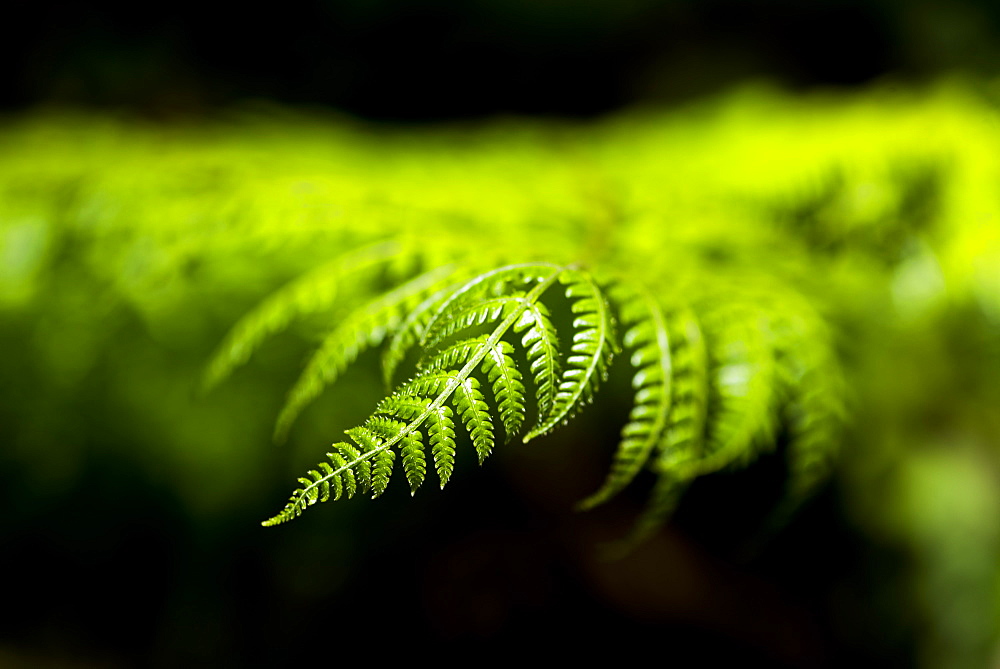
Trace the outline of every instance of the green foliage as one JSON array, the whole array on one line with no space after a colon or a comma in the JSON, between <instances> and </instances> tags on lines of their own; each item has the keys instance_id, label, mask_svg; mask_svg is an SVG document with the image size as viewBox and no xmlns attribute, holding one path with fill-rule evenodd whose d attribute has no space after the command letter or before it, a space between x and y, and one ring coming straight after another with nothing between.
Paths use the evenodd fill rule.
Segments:
<instances>
[{"instance_id":1,"label":"green foliage","mask_svg":"<svg viewBox=\"0 0 1000 669\"><path fill-rule=\"evenodd\" d=\"M81 467L69 405L96 385L129 408L109 411L101 429L123 415L151 416L158 445L131 453L200 515L263 494L267 459L262 443L237 438L234 425L259 424L277 408L251 397L216 421L187 422L193 390L151 374L162 351L186 351L209 364L202 384L274 389L296 362L295 338L316 343L278 416L279 437L304 417L296 448L321 428L355 426L306 472L286 508L268 522L287 521L318 501L384 493L397 467L413 493L431 477L444 487L463 458L485 460L503 442L566 434L560 426L584 411L604 421L623 398L619 443L606 443L606 471L579 494L586 509L634 492L649 496L636 527L641 535L657 528L699 478L746 466L766 455L787 465L785 514L818 489L834 469L837 498L859 530L913 552L920 614L935 649L983 658L994 628L959 638L943 611L961 610L965 619L986 621L995 605L1000 546L993 521L1000 457L995 414L1000 356L1000 136L993 84L946 82L921 93L886 87L855 96L789 96L758 85L675 111L635 110L606 120L578 124L514 121L413 132L259 109L199 127L160 126L85 116L39 116L5 121L0 137L0 315L11 336L5 378L45 378L43 406L17 387L4 396L9 415L61 431L14 430L6 454L42 481L56 462L70 479ZM354 365L365 367L380 354L385 399L354 392L337 406L323 394ZM947 500L976 532L966 536L933 502Z\"/></svg>"},{"instance_id":2,"label":"green foliage","mask_svg":"<svg viewBox=\"0 0 1000 669\"><path fill-rule=\"evenodd\" d=\"M453 265L422 271L397 287L389 287L346 316L324 339L291 392L277 422L282 436L303 407L339 376L364 347L391 340L383 359L384 377L390 379L409 348L419 346L416 374L387 397L364 425L346 432L356 442L349 453L342 450L303 479L283 511L263 524L274 525L296 517L314 502L340 498L343 490L351 497L372 466L379 473L360 490L378 496L385 490L394 461L399 460L413 494L427 477L427 444L442 488L453 473L456 449L455 422L461 423L481 464L493 451L499 423L508 439L519 433L527 415L528 393L516 357L525 361L532 382L535 423L524 436L525 442L552 431L594 398L620 348L613 311L627 328L623 339L633 370L634 404L604 485L580 505L588 509L615 496L648 465L659 479L640 529L667 516L680 491L696 476L751 461L760 450L774 445L780 413L790 412L801 427L788 446L794 475L789 487L802 495L823 475L835 445L842 394L836 382L805 389L802 381L818 374L831 379L839 373L835 364L816 371L814 360L833 360L830 341L793 327L817 318L808 305L785 288L774 287L769 296L729 291L726 297L707 295L697 307L682 300L658 300L647 290L622 279L610 279L610 288L602 288L592 272L576 267L531 263L501 267L456 283ZM209 368L209 383L221 375L216 371L259 342L260 327L248 327L270 319L288 322L301 303L287 298L300 292L301 279L267 300L239 323ZM565 310L570 332L560 337L551 315ZM349 267L358 254L352 254L332 266ZM550 293L561 283L562 297ZM706 328L714 346L705 345ZM811 398L792 404L792 397ZM810 457L808 468L798 461Z\"/></svg>"},{"instance_id":3,"label":"green foliage","mask_svg":"<svg viewBox=\"0 0 1000 669\"><path fill-rule=\"evenodd\" d=\"M885 154L856 150L874 138L860 121L835 142L818 144L807 132L799 155L786 153L796 144L768 139L772 126L760 121L773 110L765 98L747 97L707 133L688 120L662 126L641 117L609 125L578 144L590 154L595 176L583 209L559 158L526 144L484 145L464 158L483 161L446 184L388 179L395 187L413 187L411 202L446 202L438 217L411 210L408 224L334 260L279 290L241 320L220 348L205 379L216 384L273 333L300 317L336 306L333 285L352 280L352 306L323 337L279 415L276 434L283 437L301 412L367 348L383 345L382 372L388 386L415 351L415 375L394 390L361 429L348 431L359 453L295 492L286 508L265 524L287 521L320 498L312 491L377 461L383 482L398 459L413 493L425 481L429 454L442 487L452 475L456 451L467 438L481 463L494 449L500 424L507 439L521 432L529 415L536 417L523 441L550 433L595 399L621 347L632 370L633 405L603 484L579 505L587 509L608 501L648 470L656 483L638 528L644 533L668 516L682 492L698 476L745 466L780 443L789 468L788 492L791 505L807 496L827 475L840 445L847 393L830 319L850 297L853 277L891 272L911 233L882 231L888 219L906 225L927 214L940 172L917 168L938 163L921 157L910 170L879 166ZM671 185L691 182L697 183L703 204L694 224L672 217L654 225L652 194L666 191L683 209L685 196ZM626 134L662 138L655 151L691 148L678 134L694 128L710 148L673 164ZM851 155L851 162L835 162L832 180L813 167L796 193L783 186L793 171L822 153ZM852 200L846 164L859 181L874 178L889 186L874 199ZM707 176L700 161L714 153L732 156L742 171ZM532 172L516 192L505 185L500 157ZM570 224L551 227L527 224L543 210L558 220L587 220L577 232ZM884 150L914 152L904 133L878 139ZM616 197L627 213L602 214L611 183L625 190ZM563 286L563 296L535 292L543 270ZM748 172L746 155L767 144L770 161ZM413 156L437 161L435 175L448 174L444 153L417 152ZM380 264L395 268L372 280L361 275ZM575 244L569 240L610 237L618 244ZM804 116L787 116L793 133ZM848 271L841 258L859 259ZM826 272L833 283L815 283ZM753 134L737 134L753 122ZM382 494L382 484L364 491Z\"/></svg>"}]
</instances>

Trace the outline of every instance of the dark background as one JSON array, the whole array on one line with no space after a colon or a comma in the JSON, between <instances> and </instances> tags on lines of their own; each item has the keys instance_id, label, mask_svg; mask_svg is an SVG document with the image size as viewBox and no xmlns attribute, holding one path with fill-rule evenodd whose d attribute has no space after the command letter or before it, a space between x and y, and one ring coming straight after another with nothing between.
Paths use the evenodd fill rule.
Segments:
<instances>
[{"instance_id":1,"label":"dark background","mask_svg":"<svg viewBox=\"0 0 1000 669\"><path fill-rule=\"evenodd\" d=\"M759 540L783 475L779 457L767 458L742 474L713 476L694 485L671 526L623 562L603 563L593 548L626 532L644 491L594 514L573 514L571 505L594 488L627 407L577 424L536 451L503 451L481 471L467 464L444 494L429 489L412 500L398 480L379 504L326 505L287 527L265 531L258 526L288 495L288 454L262 443L306 347L272 353L213 399L172 401L161 422L189 420L195 405L207 429L231 415L249 416L240 433L260 482L251 497L227 501L222 511L199 513L172 486L177 474L157 476L140 455L156 437L149 415L124 415L116 387L139 387L141 378L197 379L206 350L162 350L134 320L124 317L115 332L123 346L69 391L16 355L4 358L3 377L19 383L6 391L0 437L23 452L48 439L77 443L81 456L66 484L58 476L60 462L29 471L12 456L0 473L2 507L0 564L6 583L0 615L0 666L286 666L293 662L423 661L521 662L537 651L550 660L581 664L614 653L622 665L646 659L678 667L761 663L774 666L911 666L917 633L902 593L906 556L863 536L844 519L837 490L829 486L784 531L761 547ZM165 121L203 117L250 100L329 108L367 119L414 123L510 115L593 117L637 104L673 104L709 95L750 79L770 79L797 90L858 87L884 78L918 82L956 71L990 75L996 70L1000 7L989 2L816 1L444 1L361 0L221 7L186 1L170 3L14 3L0 29L0 108L11 115L46 107L82 107L126 112ZM6 350L27 346L38 330L31 321L2 327ZM251 300L206 326L214 343Z\"/></svg>"},{"instance_id":2,"label":"dark background","mask_svg":"<svg viewBox=\"0 0 1000 669\"><path fill-rule=\"evenodd\" d=\"M264 9L181 0L169 3L96 2L14 2L0 31L0 107L15 110L39 104L93 105L134 110L154 116L191 115L250 98L331 107L367 118L418 121L512 114L590 116L640 102L673 102L707 94L748 78L767 77L792 87L857 86L885 76L918 80L956 69L989 73L996 70L1000 4L987 1L821 0L806 3L789 0L594 0L535 2L524 0L337 0L275 3Z\"/></svg>"}]
</instances>

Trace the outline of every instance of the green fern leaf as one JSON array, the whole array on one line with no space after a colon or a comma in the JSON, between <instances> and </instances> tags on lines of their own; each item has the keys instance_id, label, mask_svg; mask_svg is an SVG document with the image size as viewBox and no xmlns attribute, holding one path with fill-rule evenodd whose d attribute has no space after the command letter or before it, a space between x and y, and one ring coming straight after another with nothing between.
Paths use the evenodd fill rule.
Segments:
<instances>
[{"instance_id":1,"label":"green fern leaf","mask_svg":"<svg viewBox=\"0 0 1000 669\"><path fill-rule=\"evenodd\" d=\"M410 486L411 496L415 493L426 477L426 457L422 441L422 433L417 430L413 430L402 437L400 449L404 471Z\"/></svg>"},{"instance_id":2,"label":"green fern leaf","mask_svg":"<svg viewBox=\"0 0 1000 669\"><path fill-rule=\"evenodd\" d=\"M699 322L692 309L678 308L665 322L670 343L672 391L666 430L655 445L656 458L652 465L656 475L653 490L629 537L624 543L625 548L633 546L646 538L672 514L682 493L697 473L696 468L702 455L706 427L709 396L709 363L707 349ZM637 393L638 404L641 392Z\"/></svg>"},{"instance_id":3,"label":"green fern leaf","mask_svg":"<svg viewBox=\"0 0 1000 669\"><path fill-rule=\"evenodd\" d=\"M613 356L618 352L614 318L602 288L588 271L537 264L504 267L458 283L426 273L366 307L373 316L365 327L349 326L364 336L337 340L338 354L330 356L337 373L356 356L350 341L374 342L392 334L391 350L383 358L384 370L390 378L408 350L417 343L424 349L415 376L379 403L369 420L346 433L358 445L336 444L327 462L309 470L283 511L266 524L292 519L314 502L353 496L360 488L377 497L385 492L398 454L412 495L426 479L428 450L442 488L453 474L456 454L455 421L463 423L481 464L495 448L494 416L503 424L507 438L519 432L526 418L526 389L507 333L519 335L535 386L538 421L523 441L531 440L572 417L605 380ZM830 361L827 341L810 345L823 322L784 296L772 303L740 290L721 296L696 286L693 292L705 315L683 306L667 313L653 296L619 283L610 293L626 329L624 339L633 373L634 403L604 484L580 505L588 509L620 492L648 464L657 476L653 492L634 533L642 536L670 514L693 477L748 459L773 442L779 416L784 415L793 429L792 466L799 470L797 487L809 486L829 445L834 408L825 390L810 395L805 380ZM558 338L542 296L557 280L563 284L573 317L570 352L561 365ZM475 374L481 374L492 390L488 401ZM478 328L488 331L462 340L463 331ZM711 350L706 343L702 322L710 333Z\"/></svg>"},{"instance_id":4,"label":"green fern leaf","mask_svg":"<svg viewBox=\"0 0 1000 669\"><path fill-rule=\"evenodd\" d=\"M480 299L470 303L454 306L445 318L438 321L434 330L428 330L423 345L426 349L431 349L454 334L462 330L501 320L513 311L519 308L524 300L523 292L508 296L498 296Z\"/></svg>"},{"instance_id":5,"label":"green fern leaf","mask_svg":"<svg viewBox=\"0 0 1000 669\"><path fill-rule=\"evenodd\" d=\"M521 343L526 350L526 355L530 372L534 375L535 390L539 417L547 415L551 412L561 369L558 335L550 319L549 311L544 304L539 303L526 310L513 328L516 333L523 332Z\"/></svg>"},{"instance_id":6,"label":"green fern leaf","mask_svg":"<svg viewBox=\"0 0 1000 669\"><path fill-rule=\"evenodd\" d=\"M480 349L486 346L487 334L477 337L457 342L438 352L429 360L421 360L418 364L418 369L429 372L445 370L461 366Z\"/></svg>"},{"instance_id":7,"label":"green fern leaf","mask_svg":"<svg viewBox=\"0 0 1000 669\"><path fill-rule=\"evenodd\" d=\"M829 387L837 382L829 377L820 379L811 374L807 379L816 385L804 384L789 406L788 412L792 435L788 450L789 470L788 490L790 497L799 500L805 497L828 475L839 444L840 429L845 411L843 404L835 399L842 396L842 392Z\"/></svg>"},{"instance_id":8,"label":"green fern leaf","mask_svg":"<svg viewBox=\"0 0 1000 669\"><path fill-rule=\"evenodd\" d=\"M370 487L374 497L381 495L387 487L395 458L393 447L399 444L409 462L404 464L413 491L423 479L426 471L426 457L421 449L414 448L420 439L419 427L426 420L433 440L432 447L442 486L452 474L454 452L454 431L450 412L444 410L446 401L451 400L469 433L481 463L493 448L493 431L487 405L479 388L479 381L470 375L480 367L491 350L503 349L499 342L521 317L523 312L541 296L558 278L560 270L555 268L539 281L531 276L538 266L528 265L503 269L490 274L504 276L504 282L518 276L527 276L536 283L520 304L500 322L482 344L473 348L469 357L458 371L426 371L404 384L394 396L384 401L364 426L348 430L347 434L358 444L357 454L342 467L323 475L319 481L310 480L294 492L291 499L280 513L263 524L274 525L296 517L319 497L317 486L348 470L361 472L363 463L370 463ZM410 417L404 422L395 418Z\"/></svg>"},{"instance_id":9,"label":"green fern leaf","mask_svg":"<svg viewBox=\"0 0 1000 669\"><path fill-rule=\"evenodd\" d=\"M323 475L316 471L309 472L316 482L320 483L320 501L325 502L329 500L330 496L330 486L329 479L324 476L333 474L333 469L329 463L325 462L320 462L318 467L323 470Z\"/></svg>"},{"instance_id":10,"label":"green fern leaf","mask_svg":"<svg viewBox=\"0 0 1000 669\"><path fill-rule=\"evenodd\" d=\"M778 345L779 371L789 396L785 410L791 437L787 452L789 467L788 487L790 502L794 504L807 496L828 473L839 443L840 431L846 412L843 399L846 395L844 378L832 357L833 347L825 323L805 305L799 305L796 318L786 327Z\"/></svg>"},{"instance_id":11,"label":"green fern leaf","mask_svg":"<svg viewBox=\"0 0 1000 669\"><path fill-rule=\"evenodd\" d=\"M706 429L710 387L708 354L702 329L698 319L692 309L684 307L674 312L668 322L672 347L673 375L673 397L666 434L657 446L657 460L655 468L660 473L671 472L671 476L691 476L690 467L702 457Z\"/></svg>"},{"instance_id":12,"label":"green fern leaf","mask_svg":"<svg viewBox=\"0 0 1000 669\"><path fill-rule=\"evenodd\" d=\"M590 275L579 270L565 270L559 279L567 285L566 296L574 301L571 308L574 314L571 354L566 361L567 365L563 373L549 413L524 438L525 443L548 432L559 423L571 417L583 401L590 401L599 383L606 378L608 368L617 345L614 340L614 327L609 308L601 291Z\"/></svg>"},{"instance_id":13,"label":"green fern leaf","mask_svg":"<svg viewBox=\"0 0 1000 669\"><path fill-rule=\"evenodd\" d=\"M346 254L304 275L271 295L257 307L240 319L223 341L207 367L202 386L207 390L227 378L235 369L244 364L267 338L285 329L295 318L328 310L335 303L339 287L344 281L370 267L389 262L400 255L401 247L397 242L385 242L368 246Z\"/></svg>"},{"instance_id":14,"label":"green fern leaf","mask_svg":"<svg viewBox=\"0 0 1000 669\"><path fill-rule=\"evenodd\" d=\"M358 491L365 493L371 491L371 460L362 458L363 452L345 441L332 445L336 452L326 453L334 467L345 474L350 473L350 479L353 483L347 489L356 491L348 497L350 497ZM354 463L349 468L348 463ZM369 448L366 452L371 452Z\"/></svg>"},{"instance_id":15,"label":"green fern leaf","mask_svg":"<svg viewBox=\"0 0 1000 669\"><path fill-rule=\"evenodd\" d=\"M486 355L483 359L482 369L492 387L502 421L508 438L517 433L523 423L525 412L525 389L521 380L521 376L511 356L513 348L508 342L500 340L490 348L485 334L474 338L457 342L436 354L430 361L421 363L420 368L426 372L433 372L462 365L480 349L486 349Z\"/></svg>"},{"instance_id":16,"label":"green fern leaf","mask_svg":"<svg viewBox=\"0 0 1000 669\"><path fill-rule=\"evenodd\" d=\"M448 392L448 385L451 378L449 375L441 373L431 373L432 370L422 371L420 375L402 384L397 391L397 394L424 397L438 396L444 393Z\"/></svg>"},{"instance_id":17,"label":"green fern leaf","mask_svg":"<svg viewBox=\"0 0 1000 669\"><path fill-rule=\"evenodd\" d=\"M315 470L310 470L308 473L313 479L302 477L298 479L300 483L307 487L307 491L308 502L310 505L318 501L321 495L323 485L327 485L328 479L325 478Z\"/></svg>"},{"instance_id":18,"label":"green fern leaf","mask_svg":"<svg viewBox=\"0 0 1000 669\"><path fill-rule=\"evenodd\" d=\"M335 499L339 499L344 491L345 481L349 498L354 494L355 486L354 472L367 472L366 466L371 467L367 460L373 457L378 458L383 451L373 450L363 453L345 443L333 445L341 452L327 454L333 465L320 464L323 474L313 469L308 472L312 478L299 477L299 482L303 487L296 489L293 493L290 500L279 514L261 523L265 526L271 526L286 522L300 515L305 508L319 501L326 501L329 497L332 486ZM346 459L339 453L347 453L351 459Z\"/></svg>"},{"instance_id":19,"label":"green fern leaf","mask_svg":"<svg viewBox=\"0 0 1000 669\"><path fill-rule=\"evenodd\" d=\"M453 404L469 434L478 455L481 464L491 452L494 444L493 429L488 406L480 389L480 383L476 378L453 371L429 371L403 388L403 392L410 393L427 390L431 393L439 391L441 395L453 393ZM485 342L479 348L479 356L490 348Z\"/></svg>"},{"instance_id":20,"label":"green fern leaf","mask_svg":"<svg viewBox=\"0 0 1000 669\"><path fill-rule=\"evenodd\" d=\"M392 471L393 466L395 459L395 454L390 448L384 448L374 452L372 470L372 499L376 498L383 494L387 487Z\"/></svg>"},{"instance_id":21,"label":"green fern leaf","mask_svg":"<svg viewBox=\"0 0 1000 669\"><path fill-rule=\"evenodd\" d=\"M460 381L455 391L455 407L472 440L474 447L477 452L480 464L489 456L494 445L493 428L486 403L479 388L479 383L473 376Z\"/></svg>"},{"instance_id":22,"label":"green fern leaf","mask_svg":"<svg viewBox=\"0 0 1000 669\"><path fill-rule=\"evenodd\" d=\"M627 486L644 466L665 433L672 402L672 360L666 320L660 305L649 295L626 290L621 300L620 314L623 325L631 326L625 333L624 346L632 351L630 362L635 371L632 382L635 393L634 405L630 413L629 421L622 430L622 439L618 446L609 474L600 489L580 503L580 508L589 509L608 500Z\"/></svg>"},{"instance_id":23,"label":"green fern leaf","mask_svg":"<svg viewBox=\"0 0 1000 669\"><path fill-rule=\"evenodd\" d=\"M435 467L440 483L442 490L453 473L455 460L455 435L452 409L446 406L439 406L432 410L428 418L428 426L427 430Z\"/></svg>"},{"instance_id":24,"label":"green fern leaf","mask_svg":"<svg viewBox=\"0 0 1000 669\"><path fill-rule=\"evenodd\" d=\"M451 322L456 321L456 316L466 310L469 304L497 297L510 296L513 291L505 289L507 285L514 284L526 290L533 284L546 283L553 272L559 269L557 266L545 263L529 263L502 267L482 274L468 281L441 303L426 325L420 344L425 347L433 336L439 341L445 337L436 336L440 327L452 328ZM535 304L534 298L526 301L526 305Z\"/></svg>"},{"instance_id":25,"label":"green fern leaf","mask_svg":"<svg viewBox=\"0 0 1000 669\"><path fill-rule=\"evenodd\" d=\"M346 468L347 461L342 457L335 453L328 453L327 456L330 460L330 463L320 461L319 465L325 475L334 485L335 500L340 498L342 493L346 491L348 499L352 498L356 493L357 489L356 478L353 470ZM341 469L341 474L336 474L336 469Z\"/></svg>"},{"instance_id":26,"label":"green fern leaf","mask_svg":"<svg viewBox=\"0 0 1000 669\"><path fill-rule=\"evenodd\" d=\"M290 392L287 400L279 415L275 431L276 438L283 439L291 425L303 409L328 385L332 384L361 352L370 346L379 344L390 330L398 325L409 306L416 300L421 300L426 293L440 287L441 283L453 273L452 267L443 267L424 274L394 290L351 315L325 339Z\"/></svg>"},{"instance_id":27,"label":"green fern leaf","mask_svg":"<svg viewBox=\"0 0 1000 669\"><path fill-rule=\"evenodd\" d=\"M396 416L403 419L411 419L420 414L427 409L430 400L416 395L398 392L384 399L377 407L375 413L390 416Z\"/></svg>"},{"instance_id":28,"label":"green fern leaf","mask_svg":"<svg viewBox=\"0 0 1000 669\"><path fill-rule=\"evenodd\" d=\"M392 336L382 358L383 379L386 385L390 386L396 371L410 349L423 338L427 325L438 307L463 284L452 283L434 292L406 316ZM463 274L460 270L457 274Z\"/></svg>"},{"instance_id":29,"label":"green fern leaf","mask_svg":"<svg viewBox=\"0 0 1000 669\"><path fill-rule=\"evenodd\" d=\"M487 376L488 381L492 386L493 393L505 431L505 435L508 440L520 431L525 415L525 388L521 380L521 375L512 358L513 346L506 341L500 340L487 353L483 360L482 370Z\"/></svg>"},{"instance_id":30,"label":"green fern leaf","mask_svg":"<svg viewBox=\"0 0 1000 669\"><path fill-rule=\"evenodd\" d=\"M740 309L733 313L725 312L714 315L721 323L713 330L715 337L715 357L718 362L712 380L718 402L718 407L707 446L708 453L698 464L698 473L709 473L736 463L745 463L753 457L761 447L773 444L779 403L777 395L779 389L775 352L768 338L771 324L765 315L753 308L747 313Z\"/></svg>"}]
</instances>

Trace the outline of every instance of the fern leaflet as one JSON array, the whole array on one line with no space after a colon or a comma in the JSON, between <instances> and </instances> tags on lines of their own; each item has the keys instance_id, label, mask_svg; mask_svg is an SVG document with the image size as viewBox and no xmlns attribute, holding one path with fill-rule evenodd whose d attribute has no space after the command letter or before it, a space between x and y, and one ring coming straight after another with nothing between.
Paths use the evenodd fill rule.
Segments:
<instances>
[{"instance_id":1,"label":"fern leaflet","mask_svg":"<svg viewBox=\"0 0 1000 669\"><path fill-rule=\"evenodd\" d=\"M582 401L590 401L600 382L606 378L608 368L616 348L613 322L608 306L602 293L593 278L587 273L575 269L566 271L559 278L567 285L566 296L573 300L572 311L576 315L573 322L574 331L571 349L572 354L566 359L567 367L563 372L549 412L524 438L525 443L548 432L560 422L569 418Z\"/></svg>"},{"instance_id":2,"label":"fern leaflet","mask_svg":"<svg viewBox=\"0 0 1000 669\"><path fill-rule=\"evenodd\" d=\"M450 478L454 469L455 449L455 436L453 416L453 412L448 406L439 406L428 415L428 429L429 441L436 471L440 482L442 490Z\"/></svg>"},{"instance_id":3,"label":"fern leaflet","mask_svg":"<svg viewBox=\"0 0 1000 669\"><path fill-rule=\"evenodd\" d=\"M395 331L382 357L383 378L386 386L390 386L396 371L410 349L420 341L424 334L427 325L433 315L442 302L450 296L460 284L452 283L434 292L408 314ZM463 274L459 269L458 274Z\"/></svg>"},{"instance_id":4,"label":"fern leaflet","mask_svg":"<svg viewBox=\"0 0 1000 669\"><path fill-rule=\"evenodd\" d=\"M328 310L335 302L340 284L347 278L358 274L364 269L389 262L400 255L401 249L397 242L383 242L350 252L304 275L270 296L241 319L231 330L210 362L203 379L203 387L208 390L226 378L238 367L245 363L267 338L285 329L295 318Z\"/></svg>"},{"instance_id":5,"label":"fern leaflet","mask_svg":"<svg viewBox=\"0 0 1000 669\"><path fill-rule=\"evenodd\" d=\"M512 358L513 346L508 342L501 340L488 351L483 361L482 369L492 387L493 393L505 431L508 440L519 432L525 417L525 387L521 381L522 377Z\"/></svg>"},{"instance_id":6,"label":"fern leaflet","mask_svg":"<svg viewBox=\"0 0 1000 669\"><path fill-rule=\"evenodd\" d=\"M717 337L716 348L718 362L713 380L718 398L719 409L708 445L710 451L698 464L698 473L709 473L734 463L748 461L759 447L773 443L778 405L778 386L775 353L768 338L771 324L764 314L752 309L751 313L719 314L722 324L714 331Z\"/></svg>"},{"instance_id":7,"label":"fern leaflet","mask_svg":"<svg viewBox=\"0 0 1000 669\"><path fill-rule=\"evenodd\" d=\"M665 433L672 402L672 359L666 321L661 307L650 295L619 289L626 294L621 297L620 317L623 324L630 327L625 333L623 342L626 348L632 351L630 362L635 371L632 381L635 398L628 422L622 430L622 439L618 446L609 474L600 489L580 503L581 508L588 509L605 502L628 485L644 466Z\"/></svg>"},{"instance_id":8,"label":"fern leaflet","mask_svg":"<svg viewBox=\"0 0 1000 669\"><path fill-rule=\"evenodd\" d=\"M283 439L291 425L305 407L328 385L334 382L346 368L367 347L381 343L387 333L398 325L408 305L436 288L452 274L452 268L447 266L429 272L412 280L352 314L325 339L290 392L287 400L278 417L275 432L276 438Z\"/></svg>"}]
</instances>

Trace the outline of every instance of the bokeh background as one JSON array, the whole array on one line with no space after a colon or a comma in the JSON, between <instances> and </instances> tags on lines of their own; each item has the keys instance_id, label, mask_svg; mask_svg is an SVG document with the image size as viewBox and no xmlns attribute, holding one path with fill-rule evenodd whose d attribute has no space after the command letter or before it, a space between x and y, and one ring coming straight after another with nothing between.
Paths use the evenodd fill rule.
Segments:
<instances>
[{"instance_id":1,"label":"bokeh background","mask_svg":"<svg viewBox=\"0 0 1000 669\"><path fill-rule=\"evenodd\" d=\"M193 229L213 215L249 215L210 198L260 177L256 170L210 168L260 159L256 149L287 141L265 131L309 119L290 147L305 147L333 121L350 158L352 133L411 137L520 119L556 125L598 121L635 109L681 110L763 81L787 97L864 95L883 86L917 90L959 76L984 110L995 109L1000 48L1000 5L991 2L612 0L572 2L355 0L221 8L183 0L156 6L114 3L14 3L17 17L0 25L0 87L3 236L0 240L0 567L0 667L286 666L294 662L525 662L534 656L569 664L606 656L691 667L760 662L765 666L992 667L997 660L1000 523L997 312L959 304L884 326L880 346L854 357L858 395L868 399L848 440L884 445L867 460L857 456L780 530L766 523L781 494L782 464L768 457L744 473L711 476L692 487L670 525L624 559L604 561L599 547L627 532L642 495L585 515L571 508L597 484L628 408L625 392L537 446L503 448L481 469L465 460L447 490L409 496L397 480L381 500L322 505L290 525L266 531L258 523L281 507L294 480L341 430L362 420L383 392L374 357L362 359L282 448L271 443L272 422L322 323L311 323L270 343L228 383L206 395L197 390L204 366L230 326L267 293L341 250L343 238L234 239L207 259L183 246L185 230L123 235L101 221L144 217L173 201ZM120 161L118 176L165 152L171 156L153 197L101 178L104 160ZM215 123L260 116L280 122L257 135L220 140ZM220 157L184 158L200 139L222 146ZM123 150L118 123L142 128ZM100 200L102 191L135 198ZM910 187L933 190L934 177Z\"/></svg>"}]
</instances>

